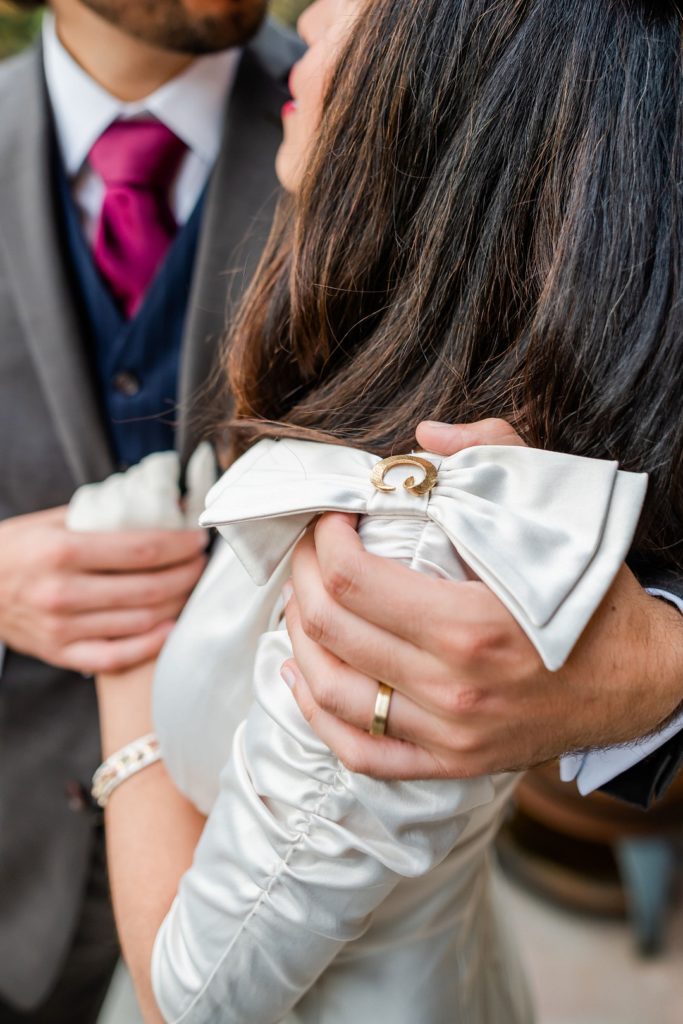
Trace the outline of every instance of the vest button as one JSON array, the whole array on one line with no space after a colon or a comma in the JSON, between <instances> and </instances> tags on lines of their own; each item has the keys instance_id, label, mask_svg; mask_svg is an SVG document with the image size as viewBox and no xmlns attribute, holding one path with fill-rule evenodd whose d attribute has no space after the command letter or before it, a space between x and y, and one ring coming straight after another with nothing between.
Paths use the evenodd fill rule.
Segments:
<instances>
[{"instance_id":1,"label":"vest button","mask_svg":"<svg viewBox=\"0 0 683 1024\"><path fill-rule=\"evenodd\" d=\"M137 395L141 388L141 384L137 376L129 371L121 371L116 373L113 379L113 386L116 392L126 397L133 397Z\"/></svg>"}]
</instances>

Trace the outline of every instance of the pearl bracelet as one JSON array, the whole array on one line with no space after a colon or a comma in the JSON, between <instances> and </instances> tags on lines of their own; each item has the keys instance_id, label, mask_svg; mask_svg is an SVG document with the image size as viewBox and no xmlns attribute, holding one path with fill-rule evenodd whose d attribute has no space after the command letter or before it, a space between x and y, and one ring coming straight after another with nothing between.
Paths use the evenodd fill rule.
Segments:
<instances>
[{"instance_id":1,"label":"pearl bracelet","mask_svg":"<svg viewBox=\"0 0 683 1024\"><path fill-rule=\"evenodd\" d=\"M157 735L150 733L130 743L106 759L95 772L92 782L92 796L101 808L105 808L112 794L124 781L162 759Z\"/></svg>"}]
</instances>

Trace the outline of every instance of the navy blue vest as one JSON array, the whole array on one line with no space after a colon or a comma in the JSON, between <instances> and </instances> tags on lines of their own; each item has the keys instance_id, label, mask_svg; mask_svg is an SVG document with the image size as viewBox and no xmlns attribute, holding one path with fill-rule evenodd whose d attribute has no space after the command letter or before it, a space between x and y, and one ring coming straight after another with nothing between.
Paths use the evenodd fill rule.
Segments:
<instances>
[{"instance_id":1,"label":"navy blue vest","mask_svg":"<svg viewBox=\"0 0 683 1024\"><path fill-rule=\"evenodd\" d=\"M63 168L57 167L58 192L63 213L64 236L89 340L90 356L96 378L114 457L122 468L136 463L147 454L174 448L177 390L181 346L204 200L202 195L190 219L179 232L135 317L127 321L120 311L93 262Z\"/></svg>"}]
</instances>

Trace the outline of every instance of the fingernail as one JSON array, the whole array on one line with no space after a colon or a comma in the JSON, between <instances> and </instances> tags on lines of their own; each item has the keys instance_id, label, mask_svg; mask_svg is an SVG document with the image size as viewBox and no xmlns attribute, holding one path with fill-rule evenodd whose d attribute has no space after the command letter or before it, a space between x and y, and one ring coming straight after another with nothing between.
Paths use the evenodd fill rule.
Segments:
<instances>
[{"instance_id":1,"label":"fingernail","mask_svg":"<svg viewBox=\"0 0 683 1024\"><path fill-rule=\"evenodd\" d=\"M456 426L438 421L423 421L419 426L441 434L450 436L457 427Z\"/></svg>"},{"instance_id":2,"label":"fingernail","mask_svg":"<svg viewBox=\"0 0 683 1024\"><path fill-rule=\"evenodd\" d=\"M285 608L287 604L288 604L294 593L293 587L291 582L287 581L283 587L282 594L284 602Z\"/></svg>"},{"instance_id":3,"label":"fingernail","mask_svg":"<svg viewBox=\"0 0 683 1024\"><path fill-rule=\"evenodd\" d=\"M294 688L296 681L295 675L292 669L286 663L280 668L281 676L283 680L291 691Z\"/></svg>"}]
</instances>

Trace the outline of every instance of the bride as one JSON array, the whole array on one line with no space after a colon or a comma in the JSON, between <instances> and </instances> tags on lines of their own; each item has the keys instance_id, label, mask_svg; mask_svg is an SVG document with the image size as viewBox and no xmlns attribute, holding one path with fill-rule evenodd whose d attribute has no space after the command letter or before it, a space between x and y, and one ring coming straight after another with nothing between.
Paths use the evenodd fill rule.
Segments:
<instances>
[{"instance_id":1,"label":"bride","mask_svg":"<svg viewBox=\"0 0 683 1024\"><path fill-rule=\"evenodd\" d=\"M105 761L95 788L106 810L111 881L121 940L147 1022L271 1024L285 1019L313 1024L528 1024L533 1016L513 949L490 889L490 846L515 777L388 784L348 771L311 730L279 673L291 650L283 618L292 546L318 513L332 508L356 515L365 547L444 580L467 580L493 588L551 669L561 666L618 572L635 536L642 551L664 542L673 516L655 407L635 431L625 414L634 380L646 392L676 336L674 280L680 232L680 108L680 24L673 8L577 0L317 0L301 21L310 50L295 69L277 172L289 194L238 323L227 368L237 405L229 428L234 464L210 493L202 520L223 536L157 667L98 682ZM534 447L477 447L447 459L409 451L416 424L425 417L454 421L488 415L508 417ZM391 692L379 682L368 730L391 730ZM622 362L602 343L610 317L624 329ZM614 217L611 206L637 190L644 225L627 205ZM652 466L651 494L639 527L646 477ZM644 143L642 110L654 120ZM616 140L622 164L608 163Z\"/></svg>"}]
</instances>

